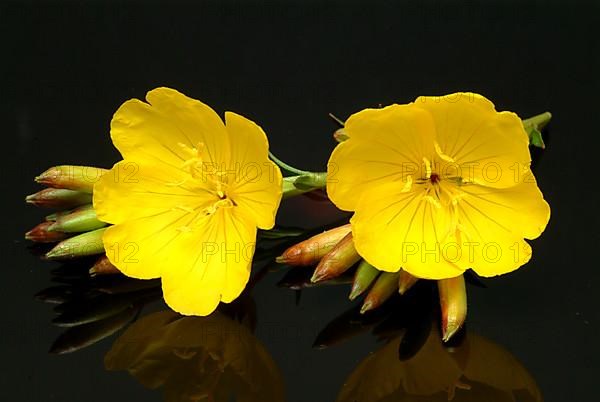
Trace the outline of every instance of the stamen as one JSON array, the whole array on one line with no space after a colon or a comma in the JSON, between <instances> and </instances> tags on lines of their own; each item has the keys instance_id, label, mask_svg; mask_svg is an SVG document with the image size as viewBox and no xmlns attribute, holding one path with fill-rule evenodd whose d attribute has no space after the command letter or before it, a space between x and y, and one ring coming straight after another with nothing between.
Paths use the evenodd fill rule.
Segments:
<instances>
[{"instance_id":1,"label":"stamen","mask_svg":"<svg viewBox=\"0 0 600 402\"><path fill-rule=\"evenodd\" d=\"M205 215L209 215L214 213L216 212L218 208L230 208L236 205L234 203L231 199L227 198L221 198L210 206L205 208L203 211Z\"/></svg>"},{"instance_id":2,"label":"stamen","mask_svg":"<svg viewBox=\"0 0 600 402\"><path fill-rule=\"evenodd\" d=\"M428 194L429 195L425 195L423 198L430 203L439 210L442 207L441 204L438 199Z\"/></svg>"},{"instance_id":3,"label":"stamen","mask_svg":"<svg viewBox=\"0 0 600 402\"><path fill-rule=\"evenodd\" d=\"M181 166L181 169L187 172L194 178L196 178L200 176L202 172L203 162L203 155L205 147L203 143L199 142L196 147L190 147L182 143L177 143L183 152L187 154L187 158Z\"/></svg>"},{"instance_id":4,"label":"stamen","mask_svg":"<svg viewBox=\"0 0 600 402\"><path fill-rule=\"evenodd\" d=\"M405 193L410 191L412 187L413 182L412 175L408 175L403 187L401 191L401 193Z\"/></svg>"},{"instance_id":5,"label":"stamen","mask_svg":"<svg viewBox=\"0 0 600 402\"><path fill-rule=\"evenodd\" d=\"M184 184L188 181L189 177L186 177L186 178L178 182L169 182L165 183L166 186L171 187L178 187Z\"/></svg>"},{"instance_id":6,"label":"stamen","mask_svg":"<svg viewBox=\"0 0 600 402\"><path fill-rule=\"evenodd\" d=\"M425 157L422 158L425 166L426 171L426 175L425 178L428 179L431 177L432 170L432 166L430 161Z\"/></svg>"},{"instance_id":7,"label":"stamen","mask_svg":"<svg viewBox=\"0 0 600 402\"><path fill-rule=\"evenodd\" d=\"M195 148L182 143L177 143L181 149L185 159L181 165L181 169L188 174L184 179L177 182L167 183L167 186L180 186L190 180L192 180L204 191L208 190L215 196L216 200L212 204L197 212L195 216L190 223L177 229L182 232L188 232L193 231L199 220L215 213L220 208L230 208L237 205L232 199L228 198L226 192L228 187L227 178L227 172L220 172L215 163L206 163L203 159L205 151L205 145L200 141ZM178 205L172 210L180 210L189 213L194 213L198 209L188 207L184 205ZM202 179L202 183L197 182Z\"/></svg>"},{"instance_id":8,"label":"stamen","mask_svg":"<svg viewBox=\"0 0 600 402\"><path fill-rule=\"evenodd\" d=\"M189 213L195 212L194 211L194 209L190 207L181 205L179 205L171 209L175 211L178 210L183 211Z\"/></svg>"},{"instance_id":9,"label":"stamen","mask_svg":"<svg viewBox=\"0 0 600 402\"><path fill-rule=\"evenodd\" d=\"M454 163L455 161L453 158L447 155L442 151L440 146L438 142L434 140L434 144L435 150L439 157L444 161Z\"/></svg>"}]
</instances>

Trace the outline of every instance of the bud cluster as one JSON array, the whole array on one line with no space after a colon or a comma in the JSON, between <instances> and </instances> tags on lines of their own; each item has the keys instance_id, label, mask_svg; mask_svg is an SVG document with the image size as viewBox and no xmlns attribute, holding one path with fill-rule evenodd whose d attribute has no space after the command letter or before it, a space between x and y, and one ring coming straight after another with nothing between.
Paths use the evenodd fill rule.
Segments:
<instances>
[{"instance_id":1,"label":"bud cluster","mask_svg":"<svg viewBox=\"0 0 600 402\"><path fill-rule=\"evenodd\" d=\"M84 166L63 165L50 168L35 178L36 182L48 187L25 198L25 202L39 207L55 209L57 211L46 216L45 220L26 233L25 238L37 243L56 243L45 255L46 259L57 260L69 260L81 257L92 256L99 256L98 260L90 270L90 275L97 275L120 272L105 257L102 236L108 224L98 219L92 204L93 185L108 171L106 169Z\"/></svg>"},{"instance_id":2,"label":"bud cluster","mask_svg":"<svg viewBox=\"0 0 600 402\"><path fill-rule=\"evenodd\" d=\"M286 249L276 260L279 263L295 266L307 266L316 265L310 281L314 284L345 283L338 280L355 266L349 299L353 300L362 294L366 294L360 310L362 315L381 306L396 293L403 295L420 279L401 269L396 272L382 272L361 258L356 249L352 238L351 225L347 224L325 231ZM448 341L462 326L466 318L466 292L463 275L453 278L437 281L440 298L442 335L444 341ZM295 284L289 284L292 289Z\"/></svg>"}]
</instances>

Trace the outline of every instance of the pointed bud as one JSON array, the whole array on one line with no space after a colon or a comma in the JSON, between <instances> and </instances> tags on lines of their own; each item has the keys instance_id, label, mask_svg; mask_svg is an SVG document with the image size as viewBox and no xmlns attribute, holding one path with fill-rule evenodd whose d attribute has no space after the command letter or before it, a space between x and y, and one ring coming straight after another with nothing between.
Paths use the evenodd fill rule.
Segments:
<instances>
[{"instance_id":1,"label":"pointed bud","mask_svg":"<svg viewBox=\"0 0 600 402\"><path fill-rule=\"evenodd\" d=\"M333 136L336 141L341 143L349 138L344 128L345 124L346 123L331 113L329 113L329 115L335 122L339 124L341 128L340 128L334 132Z\"/></svg>"},{"instance_id":2,"label":"pointed bud","mask_svg":"<svg viewBox=\"0 0 600 402\"><path fill-rule=\"evenodd\" d=\"M117 274L121 272L117 268L111 263L106 255L99 257L98 259L90 269L89 272L90 276L104 275Z\"/></svg>"},{"instance_id":3,"label":"pointed bud","mask_svg":"<svg viewBox=\"0 0 600 402\"><path fill-rule=\"evenodd\" d=\"M52 222L44 222L39 224L25 234L25 239L36 242L43 243L51 243L58 242L66 238L68 236L64 233L55 231L49 231L49 228L52 224Z\"/></svg>"},{"instance_id":4,"label":"pointed bud","mask_svg":"<svg viewBox=\"0 0 600 402\"><path fill-rule=\"evenodd\" d=\"M366 297L360 312L363 314L367 311L374 309L380 306L396 292L398 288L398 284L399 272L382 272L377 279Z\"/></svg>"},{"instance_id":5,"label":"pointed bud","mask_svg":"<svg viewBox=\"0 0 600 402\"><path fill-rule=\"evenodd\" d=\"M77 209L67 214L57 216L55 221L49 228L50 231L56 231L70 233L85 232L97 229L106 226L107 224L97 219L95 210L92 208L86 208L82 209Z\"/></svg>"},{"instance_id":6,"label":"pointed bud","mask_svg":"<svg viewBox=\"0 0 600 402\"><path fill-rule=\"evenodd\" d=\"M45 217L45 220L49 222L53 222L61 215L65 215L71 212L72 211L68 210L66 211L61 211L50 214Z\"/></svg>"},{"instance_id":7,"label":"pointed bud","mask_svg":"<svg viewBox=\"0 0 600 402\"><path fill-rule=\"evenodd\" d=\"M36 182L50 187L74 190L88 193L92 193L94 184L109 170L94 167L84 166L63 165L50 168L35 178Z\"/></svg>"},{"instance_id":8,"label":"pointed bud","mask_svg":"<svg viewBox=\"0 0 600 402\"><path fill-rule=\"evenodd\" d=\"M106 227L89 232L83 233L65 240L58 244L46 254L46 258L51 259L69 259L105 253L102 238Z\"/></svg>"},{"instance_id":9,"label":"pointed bud","mask_svg":"<svg viewBox=\"0 0 600 402\"><path fill-rule=\"evenodd\" d=\"M65 189L48 188L33 194L29 195L25 198L26 202L40 207L55 208L63 209L70 208L86 204L90 204L92 201L92 194Z\"/></svg>"},{"instance_id":10,"label":"pointed bud","mask_svg":"<svg viewBox=\"0 0 600 402\"><path fill-rule=\"evenodd\" d=\"M355 274L351 292L349 296L349 300L353 300L369 288L374 281L377 277L380 271L375 268L364 260L359 264Z\"/></svg>"},{"instance_id":11,"label":"pointed bud","mask_svg":"<svg viewBox=\"0 0 600 402\"><path fill-rule=\"evenodd\" d=\"M337 277L349 269L353 265L360 260L360 256L356 250L353 242L352 233L350 232L328 253L324 256L317 266L311 279L313 283L326 280Z\"/></svg>"},{"instance_id":12,"label":"pointed bud","mask_svg":"<svg viewBox=\"0 0 600 402\"><path fill-rule=\"evenodd\" d=\"M442 320L442 337L444 342L448 341L461 327L466 319L467 309L467 298L464 277L461 275L457 277L437 281L440 301Z\"/></svg>"},{"instance_id":13,"label":"pointed bud","mask_svg":"<svg viewBox=\"0 0 600 402\"><path fill-rule=\"evenodd\" d=\"M317 262L330 251L332 250L335 245L351 231L351 226L348 224L324 232L314 236L289 248L280 256L276 258L276 262L291 265L299 265L306 266L311 265Z\"/></svg>"},{"instance_id":14,"label":"pointed bud","mask_svg":"<svg viewBox=\"0 0 600 402\"><path fill-rule=\"evenodd\" d=\"M45 219L47 221L55 222L58 218L71 214L71 213L83 211L94 208L92 204L86 204L81 206L80 206L73 209L58 211L53 213L46 216Z\"/></svg>"},{"instance_id":15,"label":"pointed bud","mask_svg":"<svg viewBox=\"0 0 600 402\"><path fill-rule=\"evenodd\" d=\"M340 128L334 132L333 136L336 141L341 143L342 142L348 139L349 137L344 128Z\"/></svg>"},{"instance_id":16,"label":"pointed bud","mask_svg":"<svg viewBox=\"0 0 600 402\"><path fill-rule=\"evenodd\" d=\"M399 273L399 286L398 290L401 295L405 294L418 280L418 279L407 272L403 270L402 269Z\"/></svg>"}]
</instances>

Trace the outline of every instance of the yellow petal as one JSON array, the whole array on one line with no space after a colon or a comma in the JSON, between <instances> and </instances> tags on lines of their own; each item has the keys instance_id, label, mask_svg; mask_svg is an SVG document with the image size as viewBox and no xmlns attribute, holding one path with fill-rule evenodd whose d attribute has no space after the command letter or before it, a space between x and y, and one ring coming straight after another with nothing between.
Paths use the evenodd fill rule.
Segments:
<instances>
[{"instance_id":1,"label":"yellow petal","mask_svg":"<svg viewBox=\"0 0 600 402\"><path fill-rule=\"evenodd\" d=\"M541 234L549 220L550 210L534 182L524 182L514 187L505 189L496 189L474 185L461 187L466 194L458 201L457 209L460 235L459 241L462 246L462 259L457 264L465 269L470 267L480 275L488 277L510 272L529 262L532 252L531 247L522 238L535 238Z\"/></svg>"},{"instance_id":2,"label":"yellow petal","mask_svg":"<svg viewBox=\"0 0 600 402\"><path fill-rule=\"evenodd\" d=\"M409 176L419 171L423 163L423 156L433 155L435 130L429 113L412 105L393 105L382 109L367 109L351 116L346 123L345 128L350 138L338 145L333 152L328 164L328 173L327 192L332 201L342 210L355 210L360 195L391 181L407 182Z\"/></svg>"},{"instance_id":3,"label":"yellow petal","mask_svg":"<svg viewBox=\"0 0 600 402\"><path fill-rule=\"evenodd\" d=\"M438 152L440 158L459 166L464 180L492 187L508 187L519 183L524 175L528 175L531 160L528 146L529 139L518 116L510 112L496 112L493 104L481 95L470 93L457 93L439 97L419 97L413 105L430 113L435 123L436 135L435 139L438 144Z\"/></svg>"},{"instance_id":4,"label":"yellow petal","mask_svg":"<svg viewBox=\"0 0 600 402\"><path fill-rule=\"evenodd\" d=\"M475 213L471 217L478 220L478 229L482 232L495 232L505 228L527 239L535 239L544 231L550 217L550 208L538 187L534 177L530 175L528 179L513 187L501 189L497 189L476 185L467 185L459 187L464 194L458 202L465 210ZM467 225L469 221L461 218L461 224Z\"/></svg>"},{"instance_id":5,"label":"yellow petal","mask_svg":"<svg viewBox=\"0 0 600 402\"><path fill-rule=\"evenodd\" d=\"M419 186L408 192L402 192L402 186L398 183L390 183L381 186L376 190L363 195L351 220L355 246L359 254L370 264L383 271L395 272L402 268L415 277L430 279L438 279L454 277L464 272L459 267L444 258L445 245L451 222L449 213L442 205L436 205Z\"/></svg>"},{"instance_id":6,"label":"yellow petal","mask_svg":"<svg viewBox=\"0 0 600 402\"><path fill-rule=\"evenodd\" d=\"M163 268L168 269L164 262L169 249L166 248L173 239L182 234L177 228L186 225L190 220L189 214L183 211L168 210L153 216L132 219L126 222L110 226L106 230L103 237L104 248L111 263L127 276L140 279L160 278Z\"/></svg>"},{"instance_id":7,"label":"yellow petal","mask_svg":"<svg viewBox=\"0 0 600 402\"><path fill-rule=\"evenodd\" d=\"M185 180L186 176L184 172L180 170L164 169L164 166L151 164L147 161L141 162L132 162L125 160L118 163L95 184L93 195L94 208L100 221L116 224L143 217L166 213L172 210L189 211L203 207L216 198L197 183L190 182L179 184Z\"/></svg>"},{"instance_id":8,"label":"yellow petal","mask_svg":"<svg viewBox=\"0 0 600 402\"><path fill-rule=\"evenodd\" d=\"M231 139L231 153L234 166L230 166L230 171L235 172L235 177L230 177L231 188L229 195L236 203L241 211L252 219L260 229L271 229L275 223L275 217L282 195L282 177L280 169L268 159L268 144L266 135L258 125L240 115L226 111L225 118L227 130Z\"/></svg>"},{"instance_id":9,"label":"yellow petal","mask_svg":"<svg viewBox=\"0 0 600 402\"><path fill-rule=\"evenodd\" d=\"M165 248L162 275L162 284L165 301L174 310L185 315L209 315L217 306L219 301L230 302L240 295L248 280L255 246L256 227L234 208L219 208L207 221L201 232L184 233Z\"/></svg>"},{"instance_id":10,"label":"yellow petal","mask_svg":"<svg viewBox=\"0 0 600 402\"><path fill-rule=\"evenodd\" d=\"M146 97L147 103L134 99L125 102L116 112L111 123L111 139L124 158L133 161L150 161L155 164L179 168L189 157L179 144L196 149L200 143L204 145L206 162L213 163L222 163L229 160L229 139L222 120L211 108L199 101L190 98L173 89L165 88L158 88L149 92Z\"/></svg>"}]
</instances>

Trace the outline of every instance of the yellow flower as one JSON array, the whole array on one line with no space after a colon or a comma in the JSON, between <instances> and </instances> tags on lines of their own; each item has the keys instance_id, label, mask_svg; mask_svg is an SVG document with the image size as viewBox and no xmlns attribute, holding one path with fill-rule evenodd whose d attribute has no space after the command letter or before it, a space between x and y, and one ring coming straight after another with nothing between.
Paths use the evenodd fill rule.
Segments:
<instances>
[{"instance_id":1,"label":"yellow flower","mask_svg":"<svg viewBox=\"0 0 600 402\"><path fill-rule=\"evenodd\" d=\"M349 139L338 145L329 160L327 192L330 198L341 209L355 212L351 220L355 245L360 255L368 262L381 270L394 272L402 268L418 278L437 279L456 277L470 267L482 276L493 276L513 271L530 260L532 251L525 239L534 239L542 233L549 219L550 210L538 188L531 170L528 137L518 116L510 112L496 112L493 104L482 96L471 93L459 93L440 97L421 97L408 105L393 105L380 109L366 109L351 116L345 124L345 132Z\"/></svg>"},{"instance_id":2,"label":"yellow flower","mask_svg":"<svg viewBox=\"0 0 600 402\"><path fill-rule=\"evenodd\" d=\"M94 187L94 207L100 220L113 224L107 229L103 239L105 249L110 261L128 276L142 279L161 278L165 301L175 311L188 315L206 315L212 312L220 301L231 302L242 292L248 280L255 243L257 228L272 229L282 193L282 177L279 168L268 159L268 141L261 128L246 118L231 112L225 113L225 124L211 108L172 89L158 88L147 93L147 103L134 99L126 102L116 111L111 124L111 139L123 157Z\"/></svg>"}]
</instances>

